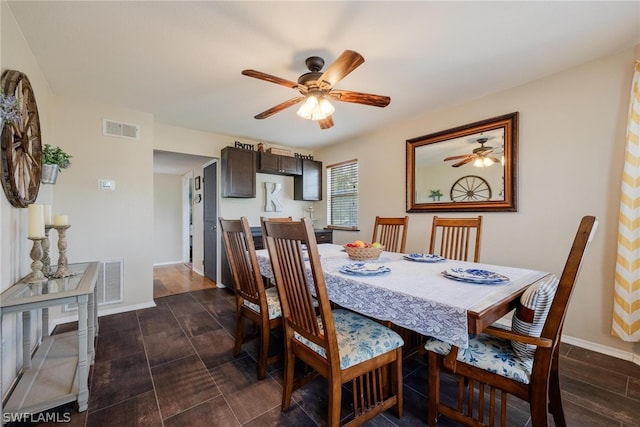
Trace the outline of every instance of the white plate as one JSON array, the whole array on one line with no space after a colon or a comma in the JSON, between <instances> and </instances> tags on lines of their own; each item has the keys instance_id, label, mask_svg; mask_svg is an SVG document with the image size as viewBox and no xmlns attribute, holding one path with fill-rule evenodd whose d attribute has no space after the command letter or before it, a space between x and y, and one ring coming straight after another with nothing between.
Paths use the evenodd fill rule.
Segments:
<instances>
[{"instance_id":1,"label":"white plate","mask_svg":"<svg viewBox=\"0 0 640 427\"><path fill-rule=\"evenodd\" d=\"M446 277L455 280L472 283L485 284L499 284L508 282L510 279L507 277L491 271L479 269L452 268L441 272Z\"/></svg>"},{"instance_id":2,"label":"white plate","mask_svg":"<svg viewBox=\"0 0 640 427\"><path fill-rule=\"evenodd\" d=\"M391 271L390 268L383 265L368 263L358 262L340 267L339 271L345 274L361 275L365 276L385 274Z\"/></svg>"},{"instance_id":3,"label":"white plate","mask_svg":"<svg viewBox=\"0 0 640 427\"><path fill-rule=\"evenodd\" d=\"M427 262L429 263L445 261L447 259L438 255L417 253L410 254L404 255L404 258L411 261L422 262Z\"/></svg>"}]
</instances>

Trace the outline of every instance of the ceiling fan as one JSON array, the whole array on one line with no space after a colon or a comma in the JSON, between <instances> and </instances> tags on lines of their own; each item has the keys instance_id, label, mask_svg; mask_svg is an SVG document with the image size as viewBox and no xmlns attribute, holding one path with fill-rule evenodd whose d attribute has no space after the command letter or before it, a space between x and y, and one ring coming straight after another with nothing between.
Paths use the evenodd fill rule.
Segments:
<instances>
[{"instance_id":1,"label":"ceiling fan","mask_svg":"<svg viewBox=\"0 0 640 427\"><path fill-rule=\"evenodd\" d=\"M361 104L380 107L386 107L390 102L390 97L337 89L333 86L364 62L364 58L357 52L350 50L346 50L323 72L321 71L325 61L320 57L314 56L307 58L305 63L309 71L298 78L298 83L251 69L243 70L243 75L285 86L299 91L301 95L283 102L255 116L256 119L264 119L287 108L304 101L297 114L305 118L318 121L320 128L325 129L331 128L334 124L332 116L335 109L328 100Z\"/></svg>"},{"instance_id":2,"label":"ceiling fan","mask_svg":"<svg viewBox=\"0 0 640 427\"><path fill-rule=\"evenodd\" d=\"M475 141L480 144L480 147L473 149L471 154L453 156L445 158L444 161L456 160L463 159L451 165L454 167L458 167L474 161L474 166L481 167L491 166L495 163L500 162L500 160L490 155L493 151L493 147L483 145L490 139L486 137L481 137Z\"/></svg>"}]
</instances>

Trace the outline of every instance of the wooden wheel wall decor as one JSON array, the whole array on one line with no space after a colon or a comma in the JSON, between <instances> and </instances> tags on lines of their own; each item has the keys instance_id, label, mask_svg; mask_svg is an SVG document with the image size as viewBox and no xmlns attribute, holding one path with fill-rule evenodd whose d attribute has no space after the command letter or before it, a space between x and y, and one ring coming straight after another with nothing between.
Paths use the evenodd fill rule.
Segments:
<instances>
[{"instance_id":1,"label":"wooden wheel wall decor","mask_svg":"<svg viewBox=\"0 0 640 427\"><path fill-rule=\"evenodd\" d=\"M474 175L468 175L460 178L452 185L450 192L450 197L453 202L470 201L478 201L489 200L492 194L491 189L487 181L481 177Z\"/></svg>"},{"instance_id":2,"label":"wooden wheel wall decor","mask_svg":"<svg viewBox=\"0 0 640 427\"><path fill-rule=\"evenodd\" d=\"M0 169L2 180L2 186L9 201L14 207L24 208L36 201L40 185L42 168L42 148L39 118L35 96L28 78L24 73L14 70L5 70L1 77L1 85L5 95L15 95L18 105L19 117L4 124L1 136L1 158Z\"/></svg>"}]
</instances>

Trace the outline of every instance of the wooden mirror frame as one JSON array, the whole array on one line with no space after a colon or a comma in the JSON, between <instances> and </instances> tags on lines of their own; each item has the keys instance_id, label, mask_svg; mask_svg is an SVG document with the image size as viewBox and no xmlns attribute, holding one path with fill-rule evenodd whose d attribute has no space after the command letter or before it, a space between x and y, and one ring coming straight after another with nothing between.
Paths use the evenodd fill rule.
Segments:
<instances>
[{"instance_id":1,"label":"wooden mirror frame","mask_svg":"<svg viewBox=\"0 0 640 427\"><path fill-rule=\"evenodd\" d=\"M423 136L406 140L406 212L447 212L494 211L513 212L517 211L517 152L518 130L518 111L508 114ZM503 173L504 184L502 191L504 197L500 200L446 201L423 202L423 200L416 200L416 149L434 144L432 148L436 148L436 144L447 142L454 143L454 140L469 140L481 138L484 133L503 132L504 144L504 150L502 154L504 158ZM461 175L474 176L479 169L469 163L458 167ZM474 146L469 145L465 151L471 153ZM445 155L440 154L444 161Z\"/></svg>"}]
</instances>

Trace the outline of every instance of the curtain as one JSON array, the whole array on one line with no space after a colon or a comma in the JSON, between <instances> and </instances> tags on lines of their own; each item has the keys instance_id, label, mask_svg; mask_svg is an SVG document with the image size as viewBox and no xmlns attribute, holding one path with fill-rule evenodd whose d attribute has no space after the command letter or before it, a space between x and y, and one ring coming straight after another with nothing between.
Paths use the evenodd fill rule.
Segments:
<instances>
[{"instance_id":1,"label":"curtain","mask_svg":"<svg viewBox=\"0 0 640 427\"><path fill-rule=\"evenodd\" d=\"M615 278L613 319L612 324L612 334L625 341L635 342L640 340L640 61L636 61L634 75L631 90L630 102L627 121L625 159L622 177Z\"/></svg>"}]
</instances>

